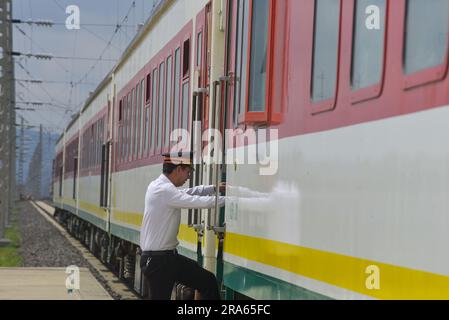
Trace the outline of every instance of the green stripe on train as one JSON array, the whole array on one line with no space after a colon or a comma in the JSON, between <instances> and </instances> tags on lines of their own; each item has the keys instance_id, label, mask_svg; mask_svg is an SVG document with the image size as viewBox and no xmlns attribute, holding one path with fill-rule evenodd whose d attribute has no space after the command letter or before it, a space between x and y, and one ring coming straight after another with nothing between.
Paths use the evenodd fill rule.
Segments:
<instances>
[{"instance_id":1,"label":"green stripe on train","mask_svg":"<svg viewBox=\"0 0 449 320\"><path fill-rule=\"evenodd\" d=\"M281 280L276 278L271 277L264 274L231 264L232 263L224 262L224 283L225 287L229 288L248 297L259 300L330 300L331 298Z\"/></svg>"}]
</instances>

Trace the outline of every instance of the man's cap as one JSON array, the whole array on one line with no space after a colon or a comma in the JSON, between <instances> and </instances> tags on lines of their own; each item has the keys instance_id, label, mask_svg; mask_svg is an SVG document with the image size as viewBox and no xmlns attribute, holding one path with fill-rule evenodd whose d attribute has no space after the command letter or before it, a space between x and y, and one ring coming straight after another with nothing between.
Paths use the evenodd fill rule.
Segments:
<instances>
[{"instance_id":1,"label":"man's cap","mask_svg":"<svg viewBox=\"0 0 449 320\"><path fill-rule=\"evenodd\" d=\"M168 163L176 165L192 165L193 163L193 152L174 152L170 153L166 153L162 155L164 158L164 163Z\"/></svg>"}]
</instances>

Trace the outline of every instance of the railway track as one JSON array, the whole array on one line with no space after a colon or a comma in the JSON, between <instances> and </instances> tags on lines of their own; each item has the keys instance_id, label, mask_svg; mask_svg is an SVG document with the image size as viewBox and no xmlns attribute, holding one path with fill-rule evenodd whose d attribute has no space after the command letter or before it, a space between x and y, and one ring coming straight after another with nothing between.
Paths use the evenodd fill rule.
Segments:
<instances>
[{"instance_id":1,"label":"railway track","mask_svg":"<svg viewBox=\"0 0 449 320\"><path fill-rule=\"evenodd\" d=\"M31 201L31 204L36 210L40 214L61 233L62 236L66 238L73 247L79 251L79 252L89 264L89 268L95 277L114 299L119 300L136 300L140 298L133 289L128 286L125 282L115 275L113 271L90 252L88 248L77 239L70 234L59 222L55 217L55 209L47 203L40 201Z\"/></svg>"}]
</instances>

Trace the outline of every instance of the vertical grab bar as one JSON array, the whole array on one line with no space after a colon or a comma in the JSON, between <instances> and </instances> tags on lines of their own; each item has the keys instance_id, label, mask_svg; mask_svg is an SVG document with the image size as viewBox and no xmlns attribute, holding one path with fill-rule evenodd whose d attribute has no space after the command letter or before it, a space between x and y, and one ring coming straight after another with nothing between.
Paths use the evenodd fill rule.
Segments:
<instances>
[{"instance_id":1,"label":"vertical grab bar","mask_svg":"<svg viewBox=\"0 0 449 320\"><path fill-rule=\"evenodd\" d=\"M220 180L223 179L225 154L224 150L225 146L225 140L221 140L223 150L222 155L222 159L218 159L218 163L216 165L216 175L215 184L217 196L215 202L215 209L214 226L213 228L215 232L219 237L219 240L222 241L223 239L225 227L222 224L220 217L220 209L218 203L218 196L220 196L219 186L220 184ZM219 97L218 107L216 111L218 115L220 121L218 127L215 124L213 128L219 130L220 132L225 130L226 126L226 118L223 112L223 99L225 98L223 94L226 90L225 91L226 82L232 78L224 76L214 83L215 84L220 87L220 93ZM220 125L223 124L223 127Z\"/></svg>"},{"instance_id":2,"label":"vertical grab bar","mask_svg":"<svg viewBox=\"0 0 449 320\"><path fill-rule=\"evenodd\" d=\"M197 109L197 105L198 95L195 91L193 94L192 105L192 111L193 117L191 118L195 119L196 117ZM188 212L188 225L189 227L193 227L194 224L192 220L192 209L189 209ZM191 133L190 149L192 152L194 145L194 135L192 134ZM194 181L195 180L191 179L189 181L189 186L191 189L194 185ZM193 130L193 125L192 128Z\"/></svg>"},{"instance_id":3,"label":"vertical grab bar","mask_svg":"<svg viewBox=\"0 0 449 320\"><path fill-rule=\"evenodd\" d=\"M216 189L215 210L214 214L212 214L211 210L208 210L207 229L212 231L216 225L216 220L218 205L219 187L219 183L217 167L215 167L216 171L216 177L214 185ZM220 84L220 81L213 81L212 93L211 110L212 119L212 123L211 128L216 130L217 107L217 88ZM210 169L210 178L214 177L213 176L213 172L214 164L211 164ZM211 158L214 158L216 151L214 147L214 151L211 155ZM214 137L214 145L215 143L216 136Z\"/></svg>"}]
</instances>

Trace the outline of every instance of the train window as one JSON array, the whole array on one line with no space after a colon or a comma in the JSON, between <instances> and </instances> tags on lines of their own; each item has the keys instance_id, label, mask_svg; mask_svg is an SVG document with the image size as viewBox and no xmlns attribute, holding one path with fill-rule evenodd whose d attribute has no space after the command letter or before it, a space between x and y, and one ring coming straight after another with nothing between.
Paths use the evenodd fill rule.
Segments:
<instances>
[{"instance_id":1,"label":"train window","mask_svg":"<svg viewBox=\"0 0 449 320\"><path fill-rule=\"evenodd\" d=\"M119 105L119 122L121 122L123 118L123 105L122 100L120 100Z\"/></svg>"},{"instance_id":2,"label":"train window","mask_svg":"<svg viewBox=\"0 0 449 320\"><path fill-rule=\"evenodd\" d=\"M275 22L273 9L276 2L273 0L241 0L237 2L236 12L237 16L235 44L235 88L234 97L233 120L235 126L244 122L249 123L266 123L269 118L269 107L268 103L270 86L269 81L271 74L270 70L272 55L272 36Z\"/></svg>"},{"instance_id":3,"label":"train window","mask_svg":"<svg viewBox=\"0 0 449 320\"><path fill-rule=\"evenodd\" d=\"M174 103L173 110L172 127L173 129L177 129L179 125L179 113L180 91L180 81L181 77L180 72L181 72L180 68L180 48L178 48L175 52L175 64L174 85Z\"/></svg>"},{"instance_id":4,"label":"train window","mask_svg":"<svg viewBox=\"0 0 449 320\"><path fill-rule=\"evenodd\" d=\"M445 62L448 45L449 11L449 0L434 0L430 1L422 0L408 0L406 9L405 36L404 68L407 75L415 73L423 70L441 65Z\"/></svg>"},{"instance_id":5,"label":"train window","mask_svg":"<svg viewBox=\"0 0 449 320\"><path fill-rule=\"evenodd\" d=\"M140 121L139 142L139 158L142 158L144 150L144 143L145 123L145 110L146 112L145 103L145 82L146 81L142 80L139 86L139 92L140 96L139 101L140 117Z\"/></svg>"},{"instance_id":6,"label":"train window","mask_svg":"<svg viewBox=\"0 0 449 320\"><path fill-rule=\"evenodd\" d=\"M96 167L97 159L97 142L98 136L97 123L94 123L93 128L92 148L92 168L94 168Z\"/></svg>"},{"instance_id":7,"label":"train window","mask_svg":"<svg viewBox=\"0 0 449 320\"><path fill-rule=\"evenodd\" d=\"M170 123L171 107L172 85L173 78L172 75L172 58L170 55L167 59L166 83L165 114L165 135L164 133L165 139L164 146L167 147L169 146L170 136Z\"/></svg>"},{"instance_id":8,"label":"train window","mask_svg":"<svg viewBox=\"0 0 449 320\"><path fill-rule=\"evenodd\" d=\"M122 162L124 161L126 152L126 136L127 118L127 96L125 96L124 99L124 112L123 129L122 138L122 155L121 153L122 158Z\"/></svg>"},{"instance_id":9,"label":"train window","mask_svg":"<svg viewBox=\"0 0 449 320\"><path fill-rule=\"evenodd\" d=\"M182 129L188 130L189 110L189 82L187 81L183 83L182 90Z\"/></svg>"},{"instance_id":10,"label":"train window","mask_svg":"<svg viewBox=\"0 0 449 320\"><path fill-rule=\"evenodd\" d=\"M315 0L314 42L313 46L312 97L313 102L318 102L334 98L336 91L337 80L338 62L339 33L340 17L340 1L332 0Z\"/></svg>"},{"instance_id":11,"label":"train window","mask_svg":"<svg viewBox=\"0 0 449 320\"><path fill-rule=\"evenodd\" d=\"M189 75L190 57L190 39L184 41L183 48L183 78L187 77Z\"/></svg>"},{"instance_id":12,"label":"train window","mask_svg":"<svg viewBox=\"0 0 449 320\"><path fill-rule=\"evenodd\" d=\"M127 110L126 108L127 102L126 95L123 100L123 120L122 125L121 144L121 156L120 158L122 163L124 159L125 149L126 130L126 114Z\"/></svg>"},{"instance_id":13,"label":"train window","mask_svg":"<svg viewBox=\"0 0 449 320\"><path fill-rule=\"evenodd\" d=\"M91 127L90 138L90 142L89 159L89 168L92 168L93 166L94 160L93 162L94 156L94 144L95 130L95 126L93 123Z\"/></svg>"},{"instance_id":14,"label":"train window","mask_svg":"<svg viewBox=\"0 0 449 320\"><path fill-rule=\"evenodd\" d=\"M130 119L129 134L130 132L129 141L129 149L128 160L132 160L133 154L133 148L134 128L134 121L135 109L134 92L134 88L131 92L130 114Z\"/></svg>"},{"instance_id":15,"label":"train window","mask_svg":"<svg viewBox=\"0 0 449 320\"><path fill-rule=\"evenodd\" d=\"M164 62L160 64L159 71L159 96L158 117L158 127L157 142L157 146L158 150L161 146L162 142L163 123L164 107L164 93L165 71L165 64Z\"/></svg>"},{"instance_id":16,"label":"train window","mask_svg":"<svg viewBox=\"0 0 449 320\"><path fill-rule=\"evenodd\" d=\"M126 154L126 160L127 162L132 152L131 145L132 140L131 142L132 130L131 132L132 126L132 97L131 93L132 92L128 93L128 103L127 110L128 108L127 123L127 127Z\"/></svg>"},{"instance_id":17,"label":"train window","mask_svg":"<svg viewBox=\"0 0 449 320\"><path fill-rule=\"evenodd\" d=\"M94 161L94 165L96 168L99 162L98 155L99 143L100 129L99 125L99 121L98 120L95 126L95 139L94 143L95 147Z\"/></svg>"},{"instance_id":18,"label":"train window","mask_svg":"<svg viewBox=\"0 0 449 320\"><path fill-rule=\"evenodd\" d=\"M386 6L386 0L357 0L355 3L355 11L353 43L353 56L351 78L352 89L356 90L369 87L380 83L382 75L383 67L385 32ZM367 16L366 11L370 6L379 12L379 21L373 21L372 25L367 25Z\"/></svg>"},{"instance_id":19,"label":"train window","mask_svg":"<svg viewBox=\"0 0 449 320\"><path fill-rule=\"evenodd\" d=\"M99 127L98 130L99 131L98 134L99 137L97 151L98 157L97 164L98 166L101 162L101 151L103 135L102 130L102 119L100 119L98 127Z\"/></svg>"},{"instance_id":20,"label":"train window","mask_svg":"<svg viewBox=\"0 0 449 320\"><path fill-rule=\"evenodd\" d=\"M196 64L199 68L201 66L202 60L202 38L203 40L202 32L199 32L197 36L197 59Z\"/></svg>"},{"instance_id":21,"label":"train window","mask_svg":"<svg viewBox=\"0 0 449 320\"><path fill-rule=\"evenodd\" d=\"M151 91L151 73L147 75L146 80L146 95L145 100L146 104L150 103Z\"/></svg>"},{"instance_id":22,"label":"train window","mask_svg":"<svg viewBox=\"0 0 449 320\"><path fill-rule=\"evenodd\" d=\"M134 98L135 104L135 108L134 137L134 159L137 159L138 155L139 138L140 120L140 116L141 111L140 104L140 87L138 84L135 90L135 100Z\"/></svg>"},{"instance_id":23,"label":"train window","mask_svg":"<svg viewBox=\"0 0 449 320\"><path fill-rule=\"evenodd\" d=\"M151 143L152 150L155 146L155 142L156 142L155 138L157 131L156 132L157 125L156 118L157 98L157 69L154 69L153 73L152 90L152 104L151 108L152 118L152 122Z\"/></svg>"},{"instance_id":24,"label":"train window","mask_svg":"<svg viewBox=\"0 0 449 320\"><path fill-rule=\"evenodd\" d=\"M267 52L268 46L269 0L258 0L252 2L252 24L250 57L249 90L249 97L248 112L264 112L266 109L266 95L267 73Z\"/></svg>"},{"instance_id":25,"label":"train window","mask_svg":"<svg viewBox=\"0 0 449 320\"><path fill-rule=\"evenodd\" d=\"M143 151L145 156L147 156L148 152L148 142L150 122L150 109L149 107L145 107L144 112L144 116L145 120L144 127L143 146Z\"/></svg>"},{"instance_id":26,"label":"train window","mask_svg":"<svg viewBox=\"0 0 449 320\"><path fill-rule=\"evenodd\" d=\"M95 166L96 168L99 162L99 150L100 132L100 124L98 120L95 126L95 132L96 130L95 139Z\"/></svg>"},{"instance_id":27,"label":"train window","mask_svg":"<svg viewBox=\"0 0 449 320\"><path fill-rule=\"evenodd\" d=\"M127 104L127 100L126 95L123 99L123 116L122 135L121 143L122 147L121 157L122 163L125 158L125 149L126 131L126 114L127 110L126 108Z\"/></svg>"},{"instance_id":28,"label":"train window","mask_svg":"<svg viewBox=\"0 0 449 320\"><path fill-rule=\"evenodd\" d=\"M87 133L86 131L83 135L83 152L82 156L83 160L83 168L86 169L87 169L88 150L88 138Z\"/></svg>"},{"instance_id":29,"label":"train window","mask_svg":"<svg viewBox=\"0 0 449 320\"><path fill-rule=\"evenodd\" d=\"M130 125L130 150L129 159L132 160L134 156L135 137L136 117L137 112L136 105L136 99L135 90L134 87L131 93L131 107L132 113Z\"/></svg>"},{"instance_id":30,"label":"train window","mask_svg":"<svg viewBox=\"0 0 449 320\"><path fill-rule=\"evenodd\" d=\"M120 149L121 131L121 124L123 112L122 108L123 107L121 99L119 102L119 116L118 114L119 123L117 127L117 144L116 142L117 148L116 161L119 162L120 156Z\"/></svg>"},{"instance_id":31,"label":"train window","mask_svg":"<svg viewBox=\"0 0 449 320\"><path fill-rule=\"evenodd\" d=\"M118 159L119 163L121 163L123 151L123 125L119 125L119 133L118 150Z\"/></svg>"},{"instance_id":32,"label":"train window","mask_svg":"<svg viewBox=\"0 0 449 320\"><path fill-rule=\"evenodd\" d=\"M238 19L237 28L236 51L236 59L235 82L235 90L234 113L234 123L236 126L239 122L239 117L242 113L242 106L245 106L246 88L246 79L247 69L246 69L248 41L247 42L249 13L249 1L240 0L238 6Z\"/></svg>"},{"instance_id":33,"label":"train window","mask_svg":"<svg viewBox=\"0 0 449 320\"><path fill-rule=\"evenodd\" d=\"M101 163L101 150L103 142L103 119L100 119L99 124L99 134L98 151L98 165L102 164Z\"/></svg>"}]
</instances>

